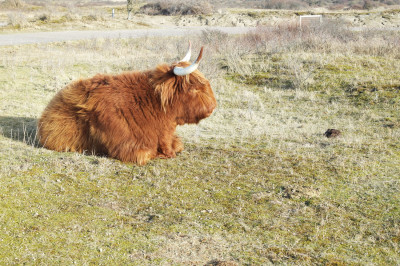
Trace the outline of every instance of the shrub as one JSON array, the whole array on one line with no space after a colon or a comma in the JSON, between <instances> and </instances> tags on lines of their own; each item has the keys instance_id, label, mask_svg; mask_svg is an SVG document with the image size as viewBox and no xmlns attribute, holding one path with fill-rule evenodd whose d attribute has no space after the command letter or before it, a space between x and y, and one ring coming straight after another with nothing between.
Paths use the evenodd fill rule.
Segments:
<instances>
[{"instance_id":1,"label":"shrub","mask_svg":"<svg viewBox=\"0 0 400 266\"><path fill-rule=\"evenodd\" d=\"M80 18L84 21L103 21L104 19L104 17L100 14L94 12L88 15L83 16Z\"/></svg>"},{"instance_id":2,"label":"shrub","mask_svg":"<svg viewBox=\"0 0 400 266\"><path fill-rule=\"evenodd\" d=\"M19 29L25 27L28 23L27 17L24 15L20 13L10 13L8 16L8 24L12 26L17 29Z\"/></svg>"},{"instance_id":3,"label":"shrub","mask_svg":"<svg viewBox=\"0 0 400 266\"><path fill-rule=\"evenodd\" d=\"M23 6L24 4L25 3L21 0L5 0L2 4L3 7L12 8L19 8Z\"/></svg>"},{"instance_id":4,"label":"shrub","mask_svg":"<svg viewBox=\"0 0 400 266\"><path fill-rule=\"evenodd\" d=\"M40 15L35 19L43 22L47 22L50 21L51 17L51 15L49 14L42 14Z\"/></svg>"},{"instance_id":5,"label":"shrub","mask_svg":"<svg viewBox=\"0 0 400 266\"><path fill-rule=\"evenodd\" d=\"M150 15L166 15L170 16L177 15L193 15L208 14L212 13L213 8L208 1L183 1L179 0L175 1L167 1L158 1L153 3L149 3L145 5L140 8L139 13Z\"/></svg>"},{"instance_id":6,"label":"shrub","mask_svg":"<svg viewBox=\"0 0 400 266\"><path fill-rule=\"evenodd\" d=\"M307 7L308 5L302 1L298 0L267 0L263 5L262 3L262 7L268 9L298 9Z\"/></svg>"}]
</instances>

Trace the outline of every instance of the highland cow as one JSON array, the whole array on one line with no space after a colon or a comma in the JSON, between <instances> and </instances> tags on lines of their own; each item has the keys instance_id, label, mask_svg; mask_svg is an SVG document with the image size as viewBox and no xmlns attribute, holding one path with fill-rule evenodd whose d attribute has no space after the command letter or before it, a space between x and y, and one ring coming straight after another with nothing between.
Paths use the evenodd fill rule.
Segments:
<instances>
[{"instance_id":1,"label":"highland cow","mask_svg":"<svg viewBox=\"0 0 400 266\"><path fill-rule=\"evenodd\" d=\"M201 120L211 115L216 106L216 101L209 82L197 68L204 52L202 46L198 58L191 64L187 62L190 58L191 44L189 50L184 59L171 65L164 64L158 65L155 69L142 72L128 72L117 75L98 74L89 79L85 79L74 82L58 92L43 112L38 124L39 142L46 148L58 151L69 151L108 156L126 162L133 162L143 166L152 158L172 158L183 149L183 144L175 132L177 125L182 125L186 123L197 123Z\"/></svg>"}]
</instances>

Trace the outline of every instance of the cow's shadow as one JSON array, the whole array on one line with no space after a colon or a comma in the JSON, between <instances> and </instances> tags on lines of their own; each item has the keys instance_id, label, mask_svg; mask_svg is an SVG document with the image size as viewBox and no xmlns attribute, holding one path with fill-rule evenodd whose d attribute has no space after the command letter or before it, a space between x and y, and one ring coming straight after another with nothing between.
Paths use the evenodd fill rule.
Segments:
<instances>
[{"instance_id":1,"label":"cow's shadow","mask_svg":"<svg viewBox=\"0 0 400 266\"><path fill-rule=\"evenodd\" d=\"M37 119L35 118L22 117L4 116L0 116L0 134L5 137L13 140L22 142L35 147L39 147L39 143L37 133Z\"/></svg>"}]
</instances>

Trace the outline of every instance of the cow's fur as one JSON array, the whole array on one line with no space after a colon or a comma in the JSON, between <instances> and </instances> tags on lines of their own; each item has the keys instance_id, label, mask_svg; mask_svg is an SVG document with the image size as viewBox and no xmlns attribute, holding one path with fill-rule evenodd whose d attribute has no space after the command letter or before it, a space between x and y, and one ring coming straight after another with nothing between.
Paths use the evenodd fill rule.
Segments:
<instances>
[{"instance_id":1,"label":"cow's fur","mask_svg":"<svg viewBox=\"0 0 400 266\"><path fill-rule=\"evenodd\" d=\"M132 162L142 165L151 159L158 157L168 158L175 157L177 153L183 150L183 145L180 139L175 134L176 126L188 123L196 123L210 115L216 106L216 101L208 80L197 70L186 76L177 76L172 72L175 66L187 67L189 62L182 62L171 65L158 65L156 69L143 72L128 72L117 75L99 74L89 79L85 79L74 82L67 86L56 94L44 111L39 121L38 128L40 143L46 148L58 151L76 151L109 156L125 162Z\"/></svg>"}]
</instances>

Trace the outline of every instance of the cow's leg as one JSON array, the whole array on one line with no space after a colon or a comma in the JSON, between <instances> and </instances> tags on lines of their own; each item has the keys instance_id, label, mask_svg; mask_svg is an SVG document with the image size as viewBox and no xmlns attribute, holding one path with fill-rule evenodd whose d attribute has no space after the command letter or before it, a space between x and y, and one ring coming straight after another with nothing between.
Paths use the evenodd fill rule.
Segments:
<instances>
[{"instance_id":1,"label":"cow's leg","mask_svg":"<svg viewBox=\"0 0 400 266\"><path fill-rule=\"evenodd\" d=\"M136 142L132 140L131 141L122 141L120 144L108 149L108 154L112 157L120 160L124 162L131 162L136 163L140 165L144 165L150 160L157 156L157 151L156 147L152 148L142 147L138 147Z\"/></svg>"},{"instance_id":2,"label":"cow's leg","mask_svg":"<svg viewBox=\"0 0 400 266\"><path fill-rule=\"evenodd\" d=\"M164 158L175 158L176 156L176 152L174 148L174 145L175 137L173 133L168 134L168 132L164 132L164 134L160 137L159 142L158 149L158 153L157 157Z\"/></svg>"},{"instance_id":3,"label":"cow's leg","mask_svg":"<svg viewBox=\"0 0 400 266\"><path fill-rule=\"evenodd\" d=\"M139 165L144 165L150 160L156 157L157 153L151 150L143 150L143 149L135 152L135 162Z\"/></svg>"},{"instance_id":4,"label":"cow's leg","mask_svg":"<svg viewBox=\"0 0 400 266\"><path fill-rule=\"evenodd\" d=\"M174 153L178 153L181 152L184 148L184 146L182 142L178 136L176 135L174 135L172 142L172 149L176 152Z\"/></svg>"},{"instance_id":5,"label":"cow's leg","mask_svg":"<svg viewBox=\"0 0 400 266\"><path fill-rule=\"evenodd\" d=\"M158 152L157 157L164 158L175 158L176 156L176 152L172 149L172 145L170 143L169 145L165 144L160 144L159 149L158 147Z\"/></svg>"}]
</instances>

